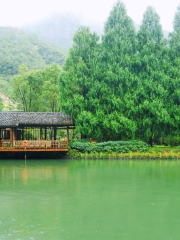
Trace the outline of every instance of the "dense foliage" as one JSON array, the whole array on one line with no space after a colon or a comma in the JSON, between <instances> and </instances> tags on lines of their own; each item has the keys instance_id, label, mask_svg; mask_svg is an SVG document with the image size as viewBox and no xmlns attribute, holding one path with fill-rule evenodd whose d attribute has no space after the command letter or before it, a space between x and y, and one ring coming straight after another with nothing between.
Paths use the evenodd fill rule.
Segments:
<instances>
[{"instance_id":1,"label":"dense foliage","mask_svg":"<svg viewBox=\"0 0 180 240\"><path fill-rule=\"evenodd\" d=\"M158 15L152 7L148 7L144 14L142 23L137 34L132 21L126 12L124 4L120 1L115 4L105 25L104 32L101 42L95 33L91 33L88 28L80 28L76 33L74 37L74 44L66 61L60 79L60 103L61 109L72 116L76 124L77 130L81 133L83 137L94 138L102 141L128 139L141 139L151 144L156 143L165 143L169 137L177 138L180 133L179 123L180 119L180 10L179 6L177 10L174 21L174 31L170 35L168 40L164 38Z\"/></svg>"},{"instance_id":2,"label":"dense foliage","mask_svg":"<svg viewBox=\"0 0 180 240\"><path fill-rule=\"evenodd\" d=\"M133 140L135 141L111 141L98 143L94 143L78 141L72 142L70 146L70 149L76 150L80 152L115 152L119 153L136 152L144 152L148 151L149 147L147 144L147 143L141 141L137 141Z\"/></svg>"},{"instance_id":3,"label":"dense foliage","mask_svg":"<svg viewBox=\"0 0 180 240\"><path fill-rule=\"evenodd\" d=\"M28 111L33 112L42 111L47 112L45 111L55 112L59 111L59 87L58 80L61 69L58 64L53 64L47 67L43 70L31 70L29 71L26 65L22 65L19 69L19 75L15 76L12 80L14 93L14 97L20 104L20 108L24 110L24 111Z\"/></svg>"},{"instance_id":4,"label":"dense foliage","mask_svg":"<svg viewBox=\"0 0 180 240\"><path fill-rule=\"evenodd\" d=\"M47 42L41 40L34 35L26 34L18 29L7 27L0 27L0 75L13 75L18 73L19 66L23 64L27 64L30 69L41 69L50 64L54 63L63 64L65 57L65 53L58 47Z\"/></svg>"},{"instance_id":5,"label":"dense foliage","mask_svg":"<svg viewBox=\"0 0 180 240\"><path fill-rule=\"evenodd\" d=\"M0 98L0 111L2 111L3 107L3 102L1 96Z\"/></svg>"}]
</instances>

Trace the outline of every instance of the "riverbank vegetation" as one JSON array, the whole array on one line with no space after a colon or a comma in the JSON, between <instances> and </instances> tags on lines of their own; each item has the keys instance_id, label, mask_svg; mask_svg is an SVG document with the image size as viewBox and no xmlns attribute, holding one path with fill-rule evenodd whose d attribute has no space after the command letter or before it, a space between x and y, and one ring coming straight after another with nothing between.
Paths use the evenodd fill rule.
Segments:
<instances>
[{"instance_id":1,"label":"riverbank vegetation","mask_svg":"<svg viewBox=\"0 0 180 240\"><path fill-rule=\"evenodd\" d=\"M80 140L82 141L74 141L70 142L70 149L78 151L82 153L101 152L115 152L119 153L138 152L147 152L149 149L149 147L147 143L140 141L117 141L99 142L100 143L95 142L93 143L88 141L84 141Z\"/></svg>"},{"instance_id":2,"label":"riverbank vegetation","mask_svg":"<svg viewBox=\"0 0 180 240\"><path fill-rule=\"evenodd\" d=\"M136 151L130 150L132 151L127 151L126 149L122 151L113 151L109 150L101 151L81 151L75 148L71 147L66 157L66 158L71 159L100 159L98 160L107 159L180 159L180 147L178 146L174 147L170 146L166 146L156 145L152 147L146 147L142 152L142 149ZM129 144L127 143L126 147Z\"/></svg>"},{"instance_id":3,"label":"riverbank vegetation","mask_svg":"<svg viewBox=\"0 0 180 240\"><path fill-rule=\"evenodd\" d=\"M97 142L85 140L75 140L70 143L69 148L70 148L66 158L85 159L162 159L180 159L180 146L169 146L155 145L151 147L146 143L142 141L133 140L129 141L119 141Z\"/></svg>"}]
</instances>

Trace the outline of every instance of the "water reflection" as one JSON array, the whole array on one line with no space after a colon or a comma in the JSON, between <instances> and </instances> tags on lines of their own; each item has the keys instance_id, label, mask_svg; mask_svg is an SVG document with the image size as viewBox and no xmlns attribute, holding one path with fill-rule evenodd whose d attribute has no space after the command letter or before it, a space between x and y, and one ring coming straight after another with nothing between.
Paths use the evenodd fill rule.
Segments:
<instances>
[{"instance_id":1,"label":"water reflection","mask_svg":"<svg viewBox=\"0 0 180 240\"><path fill-rule=\"evenodd\" d=\"M24 168L22 174L22 178L25 183L28 179L28 169L26 168Z\"/></svg>"},{"instance_id":2,"label":"water reflection","mask_svg":"<svg viewBox=\"0 0 180 240\"><path fill-rule=\"evenodd\" d=\"M0 240L30 239L45 240L53 239L72 240L77 239L94 240L109 239L113 240L122 239L128 240L135 239L178 239L180 218L179 208L180 194L179 190L180 186L180 161L118 161L106 160L100 161L96 160L92 161L59 161L50 160L46 161L0 161Z\"/></svg>"}]
</instances>

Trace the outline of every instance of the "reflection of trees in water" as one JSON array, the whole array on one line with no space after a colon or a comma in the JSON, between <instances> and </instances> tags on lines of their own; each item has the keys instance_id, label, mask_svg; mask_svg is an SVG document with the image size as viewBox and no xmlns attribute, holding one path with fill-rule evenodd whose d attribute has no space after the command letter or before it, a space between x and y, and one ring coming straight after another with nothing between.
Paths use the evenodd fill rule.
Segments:
<instances>
[{"instance_id":1,"label":"reflection of trees in water","mask_svg":"<svg viewBox=\"0 0 180 240\"><path fill-rule=\"evenodd\" d=\"M36 190L44 188L45 189L50 186L54 187L60 184L64 184L70 181L77 186L81 184L82 181L90 182L92 178L96 178L98 176L99 179L103 177L108 171L118 178L119 178L119 171L121 170L123 174L137 175L137 173L140 177L142 172L142 180L145 173L148 178L156 179L179 178L180 176L180 168L176 167L180 164L179 162L171 160L171 161L162 160L164 161L136 161L132 160L124 161L116 161L112 160L108 161L104 160L103 161L95 160L68 161L60 160L55 161L51 160L30 160L25 163L27 164L18 161L16 162L8 161L0 163L0 189L3 190L13 189L17 187L19 189L25 182L27 187L31 188L34 186Z\"/></svg>"},{"instance_id":2,"label":"reflection of trees in water","mask_svg":"<svg viewBox=\"0 0 180 240\"><path fill-rule=\"evenodd\" d=\"M0 175L1 189L3 188L8 190L9 187L15 188L13 187L19 186L24 183L28 183L29 182L32 188L32 185L35 185L39 187L43 186L46 181L46 184L48 179L52 181L49 182L57 182L63 179L66 180L68 175L67 166L63 166L59 165L59 166L54 165L50 166L39 166L39 162L37 165L32 166L28 166L28 164L25 166L4 166L0 166ZM29 165L31 165L31 162L29 162ZM44 162L40 160L42 163ZM19 165L18 162L17 165ZM8 189L7 187L8 184Z\"/></svg>"}]
</instances>

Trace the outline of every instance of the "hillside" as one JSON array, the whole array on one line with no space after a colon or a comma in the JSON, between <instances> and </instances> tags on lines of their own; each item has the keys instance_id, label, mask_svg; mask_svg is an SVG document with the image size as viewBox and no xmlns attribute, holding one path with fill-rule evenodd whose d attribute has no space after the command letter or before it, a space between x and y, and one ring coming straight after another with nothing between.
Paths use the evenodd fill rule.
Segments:
<instances>
[{"instance_id":1,"label":"hillside","mask_svg":"<svg viewBox=\"0 0 180 240\"><path fill-rule=\"evenodd\" d=\"M59 47L41 39L35 35L29 34L15 28L7 27L0 27L0 74L5 76L17 74L19 66L22 64L27 64L30 69L39 69L44 67L48 64L55 63L63 64L66 55L65 51L61 50Z\"/></svg>"},{"instance_id":2,"label":"hillside","mask_svg":"<svg viewBox=\"0 0 180 240\"><path fill-rule=\"evenodd\" d=\"M87 26L93 31L100 35L103 33L103 26L102 24L89 22L84 20L79 17L69 13L60 13L62 14L57 14L52 16L49 18L36 23L33 25L24 27L23 30L27 31L28 32L37 34L40 37L47 40L57 44L62 48L64 49L68 49L72 46L73 42L73 37L75 33L81 25Z\"/></svg>"}]
</instances>

